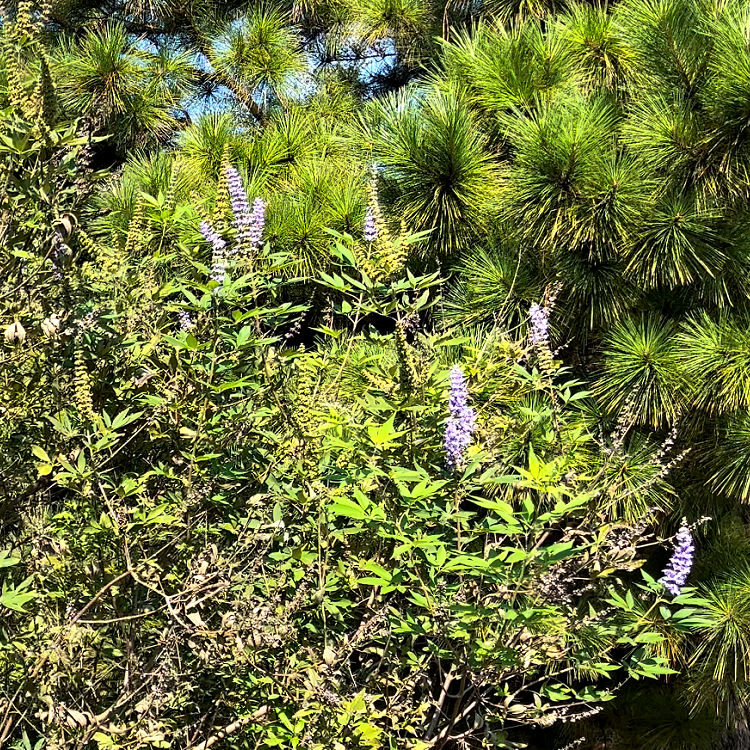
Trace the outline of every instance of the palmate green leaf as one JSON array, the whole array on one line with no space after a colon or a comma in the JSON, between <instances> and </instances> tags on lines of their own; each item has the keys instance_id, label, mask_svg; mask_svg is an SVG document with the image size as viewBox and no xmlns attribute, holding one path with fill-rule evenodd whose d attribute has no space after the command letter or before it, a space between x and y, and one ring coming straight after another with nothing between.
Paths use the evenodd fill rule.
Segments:
<instances>
[{"instance_id":1,"label":"palmate green leaf","mask_svg":"<svg viewBox=\"0 0 750 750\"><path fill-rule=\"evenodd\" d=\"M10 554L11 550L0 550L0 568L4 568L12 566L17 564L20 562L20 558Z\"/></svg>"},{"instance_id":2,"label":"palmate green leaf","mask_svg":"<svg viewBox=\"0 0 750 750\"><path fill-rule=\"evenodd\" d=\"M169 504L162 504L147 511L145 509L138 512L134 519L134 526L142 525L146 526L155 524L158 525L169 525L173 524L179 520L177 516L173 515L167 511Z\"/></svg>"},{"instance_id":3,"label":"palmate green leaf","mask_svg":"<svg viewBox=\"0 0 750 750\"><path fill-rule=\"evenodd\" d=\"M347 498L339 498L337 501L329 506L330 512L337 516L341 516L357 520L385 520L385 515L381 509L377 505L369 504L365 505L359 504Z\"/></svg>"},{"instance_id":4,"label":"palmate green leaf","mask_svg":"<svg viewBox=\"0 0 750 750\"><path fill-rule=\"evenodd\" d=\"M366 561L362 566L363 568L376 574L380 578L388 582L393 578L398 571L398 568L390 572L374 561Z\"/></svg>"},{"instance_id":5,"label":"palmate green leaf","mask_svg":"<svg viewBox=\"0 0 750 750\"><path fill-rule=\"evenodd\" d=\"M50 463L51 459L41 446L34 445L30 447L33 455L41 461L48 463Z\"/></svg>"},{"instance_id":6,"label":"palmate green leaf","mask_svg":"<svg viewBox=\"0 0 750 750\"><path fill-rule=\"evenodd\" d=\"M36 593L28 590L32 579L30 577L16 585L10 585L6 582L3 582L2 589L0 593L0 606L18 612L25 612L24 606L37 597Z\"/></svg>"},{"instance_id":7,"label":"palmate green leaf","mask_svg":"<svg viewBox=\"0 0 750 750\"><path fill-rule=\"evenodd\" d=\"M396 442L398 438L405 434L405 431L396 430L394 426L395 415L392 415L386 422L380 425L368 425L367 428L368 435L374 446L378 449L389 446Z\"/></svg>"},{"instance_id":8,"label":"palmate green leaf","mask_svg":"<svg viewBox=\"0 0 750 750\"><path fill-rule=\"evenodd\" d=\"M444 571L449 571L468 574L473 573L481 573L492 565L492 560L487 560L481 557L472 555L456 555L449 558L444 567ZM510 555L503 558L503 562L510 563L516 562L521 559L516 554L521 551L510 552Z\"/></svg>"},{"instance_id":9,"label":"palmate green leaf","mask_svg":"<svg viewBox=\"0 0 750 750\"><path fill-rule=\"evenodd\" d=\"M642 677L649 679L656 679L663 675L671 675L678 674L677 670L672 669L660 661L651 659L645 659L634 663L627 669L630 676L637 680Z\"/></svg>"},{"instance_id":10,"label":"palmate green leaf","mask_svg":"<svg viewBox=\"0 0 750 750\"><path fill-rule=\"evenodd\" d=\"M143 413L142 411L136 412L131 412L130 409L126 409L116 414L108 424L108 417L104 417L107 412L103 412L104 422L111 430L117 430L128 425L137 420L141 417Z\"/></svg>"},{"instance_id":11,"label":"palmate green leaf","mask_svg":"<svg viewBox=\"0 0 750 750\"><path fill-rule=\"evenodd\" d=\"M437 495L448 482L444 480L431 481L427 477L409 489L403 485L399 486L400 495L405 498L412 500L423 500Z\"/></svg>"},{"instance_id":12,"label":"palmate green leaf","mask_svg":"<svg viewBox=\"0 0 750 750\"><path fill-rule=\"evenodd\" d=\"M520 530L521 526L516 516L516 513L510 504L501 500L494 500L479 498L472 498L473 502L480 507L485 508L494 512L503 520L511 526L516 527Z\"/></svg>"}]
</instances>

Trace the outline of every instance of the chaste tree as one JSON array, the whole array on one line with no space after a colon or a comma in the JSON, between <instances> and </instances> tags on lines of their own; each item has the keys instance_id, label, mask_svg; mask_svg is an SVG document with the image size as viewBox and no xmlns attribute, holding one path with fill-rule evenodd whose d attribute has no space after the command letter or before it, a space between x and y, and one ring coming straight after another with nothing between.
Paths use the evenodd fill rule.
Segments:
<instances>
[{"instance_id":1,"label":"chaste tree","mask_svg":"<svg viewBox=\"0 0 750 750\"><path fill-rule=\"evenodd\" d=\"M750 5L689 0L619 0L615 3L390 0L288 2L11 2L0 8L0 410L0 664L0 746L27 748L592 748L746 748L750 665L750 550L745 503L750 495L750 340L748 336L748 90Z\"/></svg>"}]
</instances>

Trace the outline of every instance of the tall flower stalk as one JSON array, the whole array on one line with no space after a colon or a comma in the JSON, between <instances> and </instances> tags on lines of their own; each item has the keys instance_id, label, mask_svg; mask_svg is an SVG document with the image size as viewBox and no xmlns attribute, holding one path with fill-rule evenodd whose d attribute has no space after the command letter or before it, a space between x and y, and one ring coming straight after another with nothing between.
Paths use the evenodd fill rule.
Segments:
<instances>
[{"instance_id":1,"label":"tall flower stalk","mask_svg":"<svg viewBox=\"0 0 750 750\"><path fill-rule=\"evenodd\" d=\"M233 225L236 231L237 244L237 248L241 247L249 242L249 231L252 220L251 211L239 172L234 167L230 166L225 169L225 174L231 205L233 216Z\"/></svg>"},{"instance_id":2,"label":"tall flower stalk","mask_svg":"<svg viewBox=\"0 0 750 750\"><path fill-rule=\"evenodd\" d=\"M260 246L264 229L266 204L261 198L256 198L251 209L239 172L232 166L226 168L225 173L231 204L233 216L233 226L236 232L237 247L232 254L243 248L253 251Z\"/></svg>"},{"instance_id":3,"label":"tall flower stalk","mask_svg":"<svg viewBox=\"0 0 750 750\"><path fill-rule=\"evenodd\" d=\"M212 246L212 262L211 279L221 284L223 283L225 276L227 260L226 255L226 243L211 226L208 221L203 221L200 226L200 230L206 241Z\"/></svg>"},{"instance_id":4,"label":"tall flower stalk","mask_svg":"<svg viewBox=\"0 0 750 750\"><path fill-rule=\"evenodd\" d=\"M547 308L543 307L534 302L529 309L529 319L530 323L529 338L529 342L533 345L547 345L549 342L549 312Z\"/></svg>"},{"instance_id":5,"label":"tall flower stalk","mask_svg":"<svg viewBox=\"0 0 750 750\"><path fill-rule=\"evenodd\" d=\"M178 315L179 323L181 331L188 331L194 327L194 323L188 311L184 310L179 310Z\"/></svg>"},{"instance_id":6,"label":"tall flower stalk","mask_svg":"<svg viewBox=\"0 0 750 750\"><path fill-rule=\"evenodd\" d=\"M378 234L376 223L372 208L368 206L364 223L363 234L365 241L372 242L377 238Z\"/></svg>"},{"instance_id":7,"label":"tall flower stalk","mask_svg":"<svg viewBox=\"0 0 750 750\"><path fill-rule=\"evenodd\" d=\"M261 244L265 222L266 204L264 200L256 197L253 203L253 208L251 216L251 222L249 230L249 239L250 245L253 250L257 249Z\"/></svg>"},{"instance_id":8,"label":"tall flower stalk","mask_svg":"<svg viewBox=\"0 0 750 750\"><path fill-rule=\"evenodd\" d=\"M545 303L541 305L535 302L530 306L528 314L529 324L528 341L535 355L540 370L548 380L552 380L555 371L554 354L550 346L550 315L555 303L557 294L561 285L555 284L545 296Z\"/></svg>"},{"instance_id":9,"label":"tall flower stalk","mask_svg":"<svg viewBox=\"0 0 750 750\"><path fill-rule=\"evenodd\" d=\"M693 566L695 549L691 532L684 518L682 524L674 538L674 548L672 556L659 582L674 596L678 596L686 582Z\"/></svg>"},{"instance_id":10,"label":"tall flower stalk","mask_svg":"<svg viewBox=\"0 0 750 750\"><path fill-rule=\"evenodd\" d=\"M468 390L464 373L459 365L454 365L450 372L449 417L445 426L444 445L446 456L446 463L451 472L457 469L464 463L466 451L470 444L475 427L476 413L468 404Z\"/></svg>"}]
</instances>

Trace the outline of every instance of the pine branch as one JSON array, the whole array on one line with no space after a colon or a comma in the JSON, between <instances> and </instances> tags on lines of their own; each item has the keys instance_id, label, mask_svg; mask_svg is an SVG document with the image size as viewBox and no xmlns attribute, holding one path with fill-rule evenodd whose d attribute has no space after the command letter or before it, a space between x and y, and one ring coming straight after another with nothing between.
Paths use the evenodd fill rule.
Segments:
<instances>
[{"instance_id":1,"label":"pine branch","mask_svg":"<svg viewBox=\"0 0 750 750\"><path fill-rule=\"evenodd\" d=\"M228 74L217 71L208 72L195 69L195 74L199 81L206 83L214 83L223 86L231 91L234 96L247 108L259 124L263 125L267 120L266 114L257 102L253 99L251 94L238 82Z\"/></svg>"},{"instance_id":2,"label":"pine branch","mask_svg":"<svg viewBox=\"0 0 750 750\"><path fill-rule=\"evenodd\" d=\"M196 74L199 80L217 83L229 89L234 95L249 111L261 126L267 121L266 115L260 106L252 97L251 93L232 77L224 72L213 70L209 72L196 69ZM203 57L211 64L212 56L209 48L201 31L191 16L190 25L195 35L196 44Z\"/></svg>"}]
</instances>

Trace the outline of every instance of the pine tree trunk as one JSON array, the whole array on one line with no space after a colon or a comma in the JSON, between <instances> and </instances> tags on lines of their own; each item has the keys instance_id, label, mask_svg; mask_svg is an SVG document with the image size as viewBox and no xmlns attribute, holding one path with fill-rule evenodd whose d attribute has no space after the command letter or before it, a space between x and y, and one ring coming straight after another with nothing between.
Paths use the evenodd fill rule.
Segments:
<instances>
[{"instance_id":1,"label":"pine tree trunk","mask_svg":"<svg viewBox=\"0 0 750 750\"><path fill-rule=\"evenodd\" d=\"M738 719L734 728L727 731L722 740L722 750L748 750L750 747L750 730L746 719Z\"/></svg>"}]
</instances>

